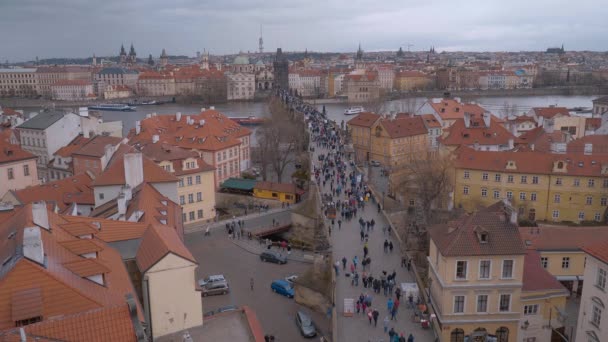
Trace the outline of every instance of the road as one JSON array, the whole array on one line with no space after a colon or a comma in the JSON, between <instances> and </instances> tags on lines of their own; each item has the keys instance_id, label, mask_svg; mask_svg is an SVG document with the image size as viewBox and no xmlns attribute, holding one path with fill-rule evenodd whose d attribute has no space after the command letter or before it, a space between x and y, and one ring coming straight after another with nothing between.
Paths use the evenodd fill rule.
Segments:
<instances>
[{"instance_id":1,"label":"road","mask_svg":"<svg viewBox=\"0 0 608 342\"><path fill-rule=\"evenodd\" d=\"M210 311L226 305L249 306L255 311L265 333L275 335L277 341L306 341L300 335L294 321L294 315L298 309L310 314L322 332L329 332L329 323L327 318L295 303L293 299L289 299L274 293L270 289L271 280L280 279L292 274L301 274L309 268L311 264L299 262L289 262L285 265L279 265L261 262L258 256L234 244L228 237L224 230L218 228L212 231L211 236L205 237L202 231L185 235L185 244L199 263L196 275L198 279L211 274L224 274L228 280L232 291L227 295L207 297L202 299L204 312ZM250 290L250 278L254 278L254 291ZM271 221L274 215L264 216ZM263 219L255 219L261 224Z\"/></svg>"},{"instance_id":2,"label":"road","mask_svg":"<svg viewBox=\"0 0 608 342\"><path fill-rule=\"evenodd\" d=\"M367 289L363 288L362 283L357 287L351 286L351 278L343 276L345 272L341 272L336 281L336 305L338 316L337 332L339 341L387 341L389 336L383 332L383 320L388 314L386 305L388 298L381 294L375 294ZM384 253L383 246L385 239L392 239L388 234L384 234L382 228L388 225L383 215L377 212L376 206L372 203L368 203L362 214L363 219L367 221L373 219L376 223L375 231L370 232L368 247L371 259L371 272L374 277L378 278L383 270L389 272L396 271L397 275L396 279L397 284L405 282L415 282L413 276L404 268L400 268L401 260L400 249L397 240L392 240L395 245L393 253ZM331 240L333 256L334 260L340 260L344 257L351 262L355 255L361 260L363 256L363 244L360 239L357 219L343 223L341 230L332 229ZM416 341L429 342L434 340L432 332L421 328L419 323L415 324L411 321L412 310L406 308L405 302L399 308L396 321L390 321L389 328L393 327L398 334L403 333L406 339L411 332ZM363 314L346 317L341 314L344 310L344 298L351 298L356 299L362 293L369 293L373 296L372 307L380 312L378 327L369 324L367 319ZM317 155L326 151L317 146L312 160L318 163ZM330 193L329 181L325 188L320 183L321 191ZM372 173L372 177L379 176ZM350 165L348 171L352 171Z\"/></svg>"}]
</instances>

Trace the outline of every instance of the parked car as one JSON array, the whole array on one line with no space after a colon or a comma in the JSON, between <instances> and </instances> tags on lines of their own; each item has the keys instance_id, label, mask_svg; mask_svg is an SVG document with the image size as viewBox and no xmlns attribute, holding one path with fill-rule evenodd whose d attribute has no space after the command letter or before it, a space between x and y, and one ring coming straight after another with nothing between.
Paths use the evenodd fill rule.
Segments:
<instances>
[{"instance_id":1,"label":"parked car","mask_svg":"<svg viewBox=\"0 0 608 342\"><path fill-rule=\"evenodd\" d=\"M294 296L294 290L288 282L284 280L276 280L271 283L271 288L273 292L280 294L289 298L293 298Z\"/></svg>"},{"instance_id":2,"label":"parked car","mask_svg":"<svg viewBox=\"0 0 608 342\"><path fill-rule=\"evenodd\" d=\"M202 279L199 279L198 283L200 287L204 287L207 283L218 282L226 281L224 275L219 274L221 275L211 275L206 278Z\"/></svg>"},{"instance_id":3,"label":"parked car","mask_svg":"<svg viewBox=\"0 0 608 342\"><path fill-rule=\"evenodd\" d=\"M380 162L379 162L375 160L371 160L370 162L370 166L371 165L375 167L379 167L381 165Z\"/></svg>"},{"instance_id":4,"label":"parked car","mask_svg":"<svg viewBox=\"0 0 608 342\"><path fill-rule=\"evenodd\" d=\"M266 250L260 254L260 259L265 262L270 262L280 264L285 264L288 262L287 261L286 257L281 254L281 253L269 250Z\"/></svg>"},{"instance_id":5,"label":"parked car","mask_svg":"<svg viewBox=\"0 0 608 342\"><path fill-rule=\"evenodd\" d=\"M229 286L227 282L225 281L218 281L214 282L211 282L202 287L202 296L207 297L205 296L214 295L221 295L229 293Z\"/></svg>"},{"instance_id":6,"label":"parked car","mask_svg":"<svg viewBox=\"0 0 608 342\"><path fill-rule=\"evenodd\" d=\"M296 323L303 337L314 337L317 335L316 328L312 320L308 315L301 311L297 311L295 318Z\"/></svg>"},{"instance_id":7,"label":"parked car","mask_svg":"<svg viewBox=\"0 0 608 342\"><path fill-rule=\"evenodd\" d=\"M234 305L229 305L227 306L221 307L216 310L215 313L217 314L230 311L238 310L238 307Z\"/></svg>"},{"instance_id":8,"label":"parked car","mask_svg":"<svg viewBox=\"0 0 608 342\"><path fill-rule=\"evenodd\" d=\"M295 281L298 277L297 275L291 275L289 276L288 276L284 279L292 286L293 286Z\"/></svg>"}]
</instances>

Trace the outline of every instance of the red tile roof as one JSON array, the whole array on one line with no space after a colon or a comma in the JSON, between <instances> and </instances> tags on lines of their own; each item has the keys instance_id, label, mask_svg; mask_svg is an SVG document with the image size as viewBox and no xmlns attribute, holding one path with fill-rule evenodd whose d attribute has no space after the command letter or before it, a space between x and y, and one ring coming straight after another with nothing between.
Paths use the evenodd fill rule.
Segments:
<instances>
[{"instance_id":1,"label":"red tile roof","mask_svg":"<svg viewBox=\"0 0 608 342\"><path fill-rule=\"evenodd\" d=\"M501 201L493 205L469 215L465 215L458 219L449 223L432 226L429 231L431 238L443 256L464 256L487 255L519 255L525 253L524 245L519 235L517 225L510 223L510 215L508 210ZM477 235L484 232L488 234L488 239L487 243L482 243Z\"/></svg>"},{"instance_id":2,"label":"red tile roof","mask_svg":"<svg viewBox=\"0 0 608 342\"><path fill-rule=\"evenodd\" d=\"M165 226L157 225L150 225L144 235L136 256L136 260L139 270L144 273L170 253L185 259L195 264L198 264L193 256L180 239L173 229Z\"/></svg>"},{"instance_id":3,"label":"red tile roof","mask_svg":"<svg viewBox=\"0 0 608 342\"><path fill-rule=\"evenodd\" d=\"M177 146L174 146L167 142L159 142L157 143L148 143L143 146L139 146L142 153L147 157L157 163L160 163L164 161L170 161L173 165L174 173L172 174L179 176L183 175L215 170L215 168L207 163L201 158L198 155L195 151L184 149ZM198 168L184 170L182 166L184 159L192 158L196 159Z\"/></svg>"},{"instance_id":4,"label":"red tile roof","mask_svg":"<svg viewBox=\"0 0 608 342\"><path fill-rule=\"evenodd\" d=\"M94 204L92 183L92 179L87 173L78 175L51 182L19 190L13 191L13 194L21 204L27 204L42 200L56 204L62 213L69 205L75 201L71 196L66 197L66 194L74 194L78 198L77 203L88 204ZM80 196L81 193L87 196Z\"/></svg>"},{"instance_id":5,"label":"red tile roof","mask_svg":"<svg viewBox=\"0 0 608 342\"><path fill-rule=\"evenodd\" d=\"M85 138L83 135L79 135L76 137L70 142L66 145L57 150L54 154L54 155L66 158L72 157L72 154L79 149L85 144L91 140L88 138Z\"/></svg>"},{"instance_id":6,"label":"red tile roof","mask_svg":"<svg viewBox=\"0 0 608 342\"><path fill-rule=\"evenodd\" d=\"M460 103L453 99L442 99L440 102L436 103L432 101L432 100L428 102L438 115L444 120L451 120L456 119L463 118L465 112L479 116L486 112L483 108L476 104Z\"/></svg>"},{"instance_id":7,"label":"red tile roof","mask_svg":"<svg viewBox=\"0 0 608 342\"><path fill-rule=\"evenodd\" d=\"M519 231L523 241L525 241L527 248L542 251L580 251L584 246L591 245L597 241L608 240L608 227L603 226L587 227L559 227L546 226L542 227L520 227Z\"/></svg>"},{"instance_id":8,"label":"red tile roof","mask_svg":"<svg viewBox=\"0 0 608 342\"><path fill-rule=\"evenodd\" d=\"M19 161L27 160L32 159L36 159L37 157L31 153L24 150L18 145L11 144L3 139L0 139L0 164L9 163L13 163Z\"/></svg>"},{"instance_id":9,"label":"red tile roof","mask_svg":"<svg viewBox=\"0 0 608 342\"><path fill-rule=\"evenodd\" d=\"M565 107L534 107L532 109L537 116L543 117L546 119L550 119L556 116L556 115L569 116L569 112L567 108Z\"/></svg>"},{"instance_id":10,"label":"red tile roof","mask_svg":"<svg viewBox=\"0 0 608 342\"><path fill-rule=\"evenodd\" d=\"M143 223L112 220L100 218L65 215L60 216L67 222L78 223L97 224L101 227L95 235L97 239L106 242L113 242L122 241L141 238L146 230L147 224Z\"/></svg>"},{"instance_id":11,"label":"red tile roof","mask_svg":"<svg viewBox=\"0 0 608 342\"><path fill-rule=\"evenodd\" d=\"M381 119L380 124L385 130L391 139L395 139L414 136L420 135L424 135L428 134L428 131L421 116L405 117L402 116L395 119Z\"/></svg>"},{"instance_id":12,"label":"red tile roof","mask_svg":"<svg viewBox=\"0 0 608 342\"><path fill-rule=\"evenodd\" d=\"M541 265L540 254L534 250L527 250L524 260L524 267L522 291L538 291L557 290L563 292L564 297L569 294L569 293L559 281L545 269Z\"/></svg>"},{"instance_id":13,"label":"red tile roof","mask_svg":"<svg viewBox=\"0 0 608 342\"><path fill-rule=\"evenodd\" d=\"M592 144L592 149L591 154L601 154L605 155L608 154L608 135L589 135L570 141L567 145L567 152L572 153L584 153L586 144Z\"/></svg>"},{"instance_id":14,"label":"red tile roof","mask_svg":"<svg viewBox=\"0 0 608 342\"><path fill-rule=\"evenodd\" d=\"M123 139L119 137L107 136L101 135L97 135L82 144L78 149L73 152L73 154L95 157L100 157L104 156L105 150L105 146L109 145L114 146L120 144Z\"/></svg>"},{"instance_id":15,"label":"red tile roof","mask_svg":"<svg viewBox=\"0 0 608 342\"><path fill-rule=\"evenodd\" d=\"M377 120L381 118L381 115L375 113L369 112L362 112L364 113L360 113L353 118L348 121L347 124L353 126L357 126L370 128Z\"/></svg>"},{"instance_id":16,"label":"red tile roof","mask_svg":"<svg viewBox=\"0 0 608 342\"><path fill-rule=\"evenodd\" d=\"M118 185L122 185L126 184L125 178L124 157L123 157L110 164L95 180L93 184L95 186ZM177 182L177 178L163 169L147 158L142 156L143 166L143 173L144 181L151 183L173 182Z\"/></svg>"},{"instance_id":17,"label":"red tile roof","mask_svg":"<svg viewBox=\"0 0 608 342\"><path fill-rule=\"evenodd\" d=\"M430 114L424 114L419 116L424 120L424 122L427 128L441 128L441 123L436 119L434 115Z\"/></svg>"},{"instance_id":18,"label":"red tile roof","mask_svg":"<svg viewBox=\"0 0 608 342\"><path fill-rule=\"evenodd\" d=\"M446 130L446 134L438 140L444 145L458 145L472 146L476 144L481 145L508 145L510 139L515 143L518 139L498 122L497 118L490 114L485 114L490 116L490 126L486 128L483 118L479 115L471 114L470 127L466 128L464 119L458 119Z\"/></svg>"},{"instance_id":19,"label":"red tile roof","mask_svg":"<svg viewBox=\"0 0 608 342\"><path fill-rule=\"evenodd\" d=\"M603 241L590 244L583 247L583 250L587 253L591 255L604 263L608 264L608 239L604 239ZM595 239L598 240L600 239Z\"/></svg>"}]
</instances>

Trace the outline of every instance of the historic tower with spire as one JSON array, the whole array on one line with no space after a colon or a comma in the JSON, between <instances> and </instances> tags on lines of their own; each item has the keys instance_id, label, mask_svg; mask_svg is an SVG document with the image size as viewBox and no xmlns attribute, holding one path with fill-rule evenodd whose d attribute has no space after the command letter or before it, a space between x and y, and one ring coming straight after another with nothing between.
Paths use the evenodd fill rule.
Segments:
<instances>
[{"instance_id":1,"label":"historic tower with spire","mask_svg":"<svg viewBox=\"0 0 608 342\"><path fill-rule=\"evenodd\" d=\"M161 67L165 67L168 63L168 55L167 55L165 50L163 47L160 57L160 65Z\"/></svg>"},{"instance_id":2,"label":"historic tower with spire","mask_svg":"<svg viewBox=\"0 0 608 342\"><path fill-rule=\"evenodd\" d=\"M287 59L283 54L281 48L277 48L277 50L273 64L274 72L274 82L275 86L286 90L289 89L289 63Z\"/></svg>"},{"instance_id":3,"label":"historic tower with spire","mask_svg":"<svg viewBox=\"0 0 608 342\"><path fill-rule=\"evenodd\" d=\"M121 50L120 48L119 58L120 64L124 64L126 63L127 55L125 50L124 45L121 44Z\"/></svg>"},{"instance_id":4,"label":"historic tower with spire","mask_svg":"<svg viewBox=\"0 0 608 342\"><path fill-rule=\"evenodd\" d=\"M134 49L134 47L132 43L131 42L130 51L128 57L128 61L130 64L134 64L137 62L136 53Z\"/></svg>"},{"instance_id":5,"label":"historic tower with spire","mask_svg":"<svg viewBox=\"0 0 608 342\"><path fill-rule=\"evenodd\" d=\"M363 59L363 51L361 47L361 45L359 42L359 46L356 54L355 63L355 68L356 70L365 69L365 65Z\"/></svg>"},{"instance_id":6,"label":"historic tower with spire","mask_svg":"<svg viewBox=\"0 0 608 342\"><path fill-rule=\"evenodd\" d=\"M259 52L261 55L264 51L263 42L262 28L262 25L260 25L260 29L259 46Z\"/></svg>"}]
</instances>

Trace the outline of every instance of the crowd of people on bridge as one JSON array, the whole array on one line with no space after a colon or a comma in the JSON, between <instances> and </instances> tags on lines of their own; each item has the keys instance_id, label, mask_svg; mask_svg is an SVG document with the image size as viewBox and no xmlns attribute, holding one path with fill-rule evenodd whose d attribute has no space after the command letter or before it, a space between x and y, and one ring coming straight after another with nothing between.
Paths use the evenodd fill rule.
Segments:
<instances>
[{"instance_id":1,"label":"crowd of people on bridge","mask_svg":"<svg viewBox=\"0 0 608 342\"><path fill-rule=\"evenodd\" d=\"M356 170L354 162L348 158L344 151L345 139L341 125L327 119L325 113L284 91L279 91L278 94L283 102L292 109L305 115L311 140L310 151L317 152L318 157L313 162L312 172L321 194L322 210L327 219L329 237L337 222L337 228L341 230L343 222L358 221L359 230L351 233L359 234L362 247L363 256L360 260L356 255L350 260L345 256L333 265L336 275L339 276L341 272L346 276L351 278L351 286L358 287L361 279L363 290L355 304L357 314L367 317L370 325L377 326L380 310L377 302L372 308L372 295L368 291L376 295L383 295L387 300L387 314L384 320L384 331L389 337L389 342L414 342L412 333L406 338L405 332L398 333L393 326L389 329L390 322L396 322L401 298L401 290L397 285L397 271L388 272L384 269L385 265L379 264L372 270L369 250L370 236L377 235L371 242L383 245L385 253L392 253L394 247L390 237L391 226L382 227L383 233L378 232L374 233L375 220L364 218L371 215L370 211L365 211L366 206L371 205L380 211L381 207L376 201L365 179L365 175ZM413 297L405 300L413 301Z\"/></svg>"}]
</instances>

